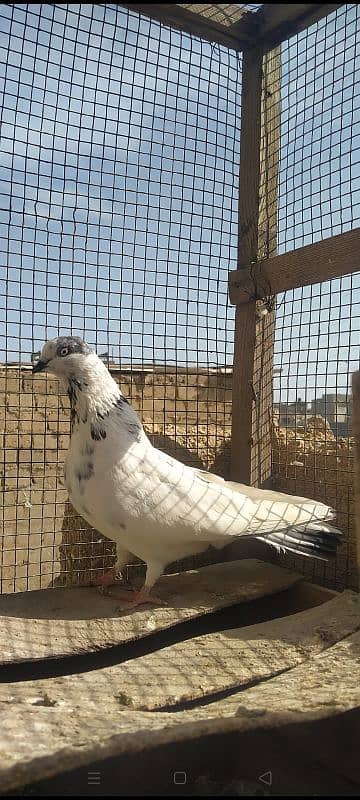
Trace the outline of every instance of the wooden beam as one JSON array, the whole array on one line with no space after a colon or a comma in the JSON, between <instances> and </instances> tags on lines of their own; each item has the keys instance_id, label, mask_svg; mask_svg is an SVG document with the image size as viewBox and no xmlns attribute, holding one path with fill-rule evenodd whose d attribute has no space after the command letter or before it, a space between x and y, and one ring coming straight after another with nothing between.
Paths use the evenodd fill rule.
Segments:
<instances>
[{"instance_id":1,"label":"wooden beam","mask_svg":"<svg viewBox=\"0 0 360 800\"><path fill-rule=\"evenodd\" d=\"M253 303L255 298L263 298L288 290L328 280L358 271L358 256L360 249L360 227L356 229L274 257L247 264L238 270L229 272L229 291L231 303L238 305Z\"/></svg>"},{"instance_id":2,"label":"wooden beam","mask_svg":"<svg viewBox=\"0 0 360 800\"><path fill-rule=\"evenodd\" d=\"M258 12L245 12L238 21L229 26L225 26L200 14L183 7L182 4L138 4L122 3L118 5L148 17L175 29L241 52L249 47L257 48L261 46L264 51L271 49L290 37L310 26L345 4L264 4Z\"/></svg>"},{"instance_id":3,"label":"wooden beam","mask_svg":"<svg viewBox=\"0 0 360 800\"><path fill-rule=\"evenodd\" d=\"M242 275L242 265L257 260L259 256L270 256L277 250L277 189L279 158L280 112L280 70L281 66L280 49L276 48L264 57L261 51L244 53L243 71L242 122L240 153L239 260L240 269L235 273ZM255 297L244 304L238 306L236 311L235 344L233 377L232 441L231 476L234 480L262 486L271 476L272 377L275 322L274 313L260 316Z\"/></svg>"},{"instance_id":4,"label":"wooden beam","mask_svg":"<svg viewBox=\"0 0 360 800\"><path fill-rule=\"evenodd\" d=\"M196 36L207 41L221 45L237 51L241 51L254 41L256 28L255 21L257 14L248 12L244 14L244 18L235 25L227 27L181 6L176 4L136 4L122 3L118 5L150 18L182 32Z\"/></svg>"},{"instance_id":5,"label":"wooden beam","mask_svg":"<svg viewBox=\"0 0 360 800\"><path fill-rule=\"evenodd\" d=\"M299 33L344 5L344 3L332 4L281 4L265 3L256 15L256 22L258 27L257 34L257 43L262 45L266 50L270 49L298 33Z\"/></svg>"},{"instance_id":6,"label":"wooden beam","mask_svg":"<svg viewBox=\"0 0 360 800\"><path fill-rule=\"evenodd\" d=\"M263 55L261 50L253 50L244 52L243 64L241 114L240 165L239 229L238 236L238 264L246 264L257 259L258 249L259 196L260 182L261 105ZM253 378L253 371L256 336L256 301L251 301L244 305L239 305L236 309L232 400L232 430L230 475L232 479L245 483L251 483L252 418L254 397Z\"/></svg>"},{"instance_id":7,"label":"wooden beam","mask_svg":"<svg viewBox=\"0 0 360 800\"><path fill-rule=\"evenodd\" d=\"M278 179L280 152L280 123L281 101L280 93L281 81L281 55L279 46L265 54L263 61L262 112L261 139L260 183L258 237L258 258L273 256L277 251ZM254 397L253 412L251 468L251 484L258 486L268 485L272 474L273 385L274 346L275 338L275 310L271 311L265 315L259 313L261 304L257 303L256 340L254 357L253 376Z\"/></svg>"},{"instance_id":8,"label":"wooden beam","mask_svg":"<svg viewBox=\"0 0 360 800\"><path fill-rule=\"evenodd\" d=\"M360 371L353 373L352 380L352 420L353 434L355 441L355 471L354 478L355 522L356 551L357 557L358 590L360 591Z\"/></svg>"}]
</instances>

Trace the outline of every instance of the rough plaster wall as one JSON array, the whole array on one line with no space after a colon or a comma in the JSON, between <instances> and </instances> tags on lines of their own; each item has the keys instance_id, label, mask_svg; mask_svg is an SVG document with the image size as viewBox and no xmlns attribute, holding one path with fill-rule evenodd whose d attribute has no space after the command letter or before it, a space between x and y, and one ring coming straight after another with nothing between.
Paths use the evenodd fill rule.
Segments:
<instances>
[{"instance_id":1,"label":"rough plaster wall","mask_svg":"<svg viewBox=\"0 0 360 800\"><path fill-rule=\"evenodd\" d=\"M354 503L354 438L336 438L326 420L320 417L314 417L307 420L306 430L300 427L296 431L288 429L275 427L272 448L273 476L274 485L280 490L301 496L313 497L335 507L337 514L337 525L344 533L344 543L338 551L336 561L328 562L289 555L280 558L280 563L293 567L306 575L310 580L339 590L345 587L358 590L358 574Z\"/></svg>"}]
</instances>

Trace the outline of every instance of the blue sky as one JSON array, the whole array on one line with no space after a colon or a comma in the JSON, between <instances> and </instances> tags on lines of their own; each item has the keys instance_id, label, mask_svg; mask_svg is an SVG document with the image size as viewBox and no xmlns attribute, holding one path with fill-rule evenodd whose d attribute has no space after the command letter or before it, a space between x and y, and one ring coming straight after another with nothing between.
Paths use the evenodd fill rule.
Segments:
<instances>
[{"instance_id":1,"label":"blue sky","mask_svg":"<svg viewBox=\"0 0 360 800\"><path fill-rule=\"evenodd\" d=\"M6 347L0 353L1 360L27 360L46 338L72 330L125 364L143 361L218 366L232 364L234 311L227 303L227 273L236 266L241 58L234 53L164 27L114 5L22 5L0 6L0 57L6 68L2 70L3 114L0 149L0 210L3 271L1 323L6 335ZM349 4L283 47L281 154L279 189L279 252L288 250L359 225L360 134L358 85L353 85L359 65L358 9ZM281 397L291 399L296 394L310 396L346 386L349 360L357 361L359 280L346 278L321 293L311 286L279 298L275 364L282 367Z\"/></svg>"},{"instance_id":2,"label":"blue sky","mask_svg":"<svg viewBox=\"0 0 360 800\"><path fill-rule=\"evenodd\" d=\"M8 20L12 36L10 50L5 35L3 57L8 58L5 124L2 133L2 207L12 202L9 263L8 348L14 359L25 356L45 338L70 329L125 362L134 361L225 363L231 359L233 309L226 309L227 269L236 265L236 207L239 148L238 121L240 73L237 55L168 30L114 6L44 6L14 7L14 21ZM9 18L13 9L3 6L0 13ZM3 211L3 223L9 220L9 211ZM33 308L36 312L36 326L32 320Z\"/></svg>"},{"instance_id":3,"label":"blue sky","mask_svg":"<svg viewBox=\"0 0 360 800\"><path fill-rule=\"evenodd\" d=\"M283 252L359 227L360 220L360 14L358 5L346 4L337 11L283 45L282 50L281 123L279 188L278 251ZM360 272L353 275L297 289L278 297L278 305L274 365L282 369L281 376L275 379L275 397L292 402L298 395L309 400L326 392L342 392L348 389L351 372L359 368L360 318Z\"/></svg>"}]
</instances>

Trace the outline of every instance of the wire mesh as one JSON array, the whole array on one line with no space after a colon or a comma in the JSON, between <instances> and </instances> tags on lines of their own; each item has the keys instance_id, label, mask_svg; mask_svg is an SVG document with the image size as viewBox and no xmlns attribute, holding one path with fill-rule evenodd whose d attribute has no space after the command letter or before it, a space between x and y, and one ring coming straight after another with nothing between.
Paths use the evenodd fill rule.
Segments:
<instances>
[{"instance_id":1,"label":"wire mesh","mask_svg":"<svg viewBox=\"0 0 360 800\"><path fill-rule=\"evenodd\" d=\"M1 587L6 592L46 586L55 579L85 583L101 568L114 562L114 548L72 511L62 481L63 462L69 439L68 406L54 379L29 375L29 361L45 340L63 332L83 336L106 359L123 390L137 408L154 443L189 463L227 475L230 445L232 365L234 329L233 309L227 305L227 270L236 268L236 237L239 155L241 60L236 53L170 29L115 5L19 5L0 7L3 105L0 208L3 263L1 320L5 334L1 369L3 452L2 470L3 524ZM359 225L359 178L358 6L346 5L268 55L265 90L262 193L260 213L260 255L284 252ZM334 568L305 561L299 565L311 578L339 587L355 585L352 492L352 441L350 435L348 374L358 365L358 274L278 296L275 339L275 428L272 446L273 475L278 488L320 498L337 507L340 525L350 536ZM263 325L268 344L266 360L255 361L255 371L270 370L274 324L271 314ZM260 465L268 397L257 421Z\"/></svg>"},{"instance_id":2,"label":"wire mesh","mask_svg":"<svg viewBox=\"0 0 360 800\"><path fill-rule=\"evenodd\" d=\"M2 323L5 334L1 350L2 429L4 440L2 471L3 489L2 592L47 586L60 573L70 580L87 582L96 569L113 563L114 548L72 511L62 481L63 463L69 440L69 408L54 379L29 374L29 361L47 339L64 332L82 336L103 355L159 446L197 466L225 469L225 445L230 436L233 311L227 304L227 273L236 266L236 213L238 182L241 59L234 53L172 30L112 4L13 4L0 7L3 112L1 147L1 171Z\"/></svg>"},{"instance_id":3,"label":"wire mesh","mask_svg":"<svg viewBox=\"0 0 360 800\"><path fill-rule=\"evenodd\" d=\"M303 32L282 43L281 107L282 111L279 178L279 252L285 252L352 229L360 225L360 201L358 192L360 187L359 62L359 10L356 4L344 4L343 6Z\"/></svg>"},{"instance_id":4,"label":"wire mesh","mask_svg":"<svg viewBox=\"0 0 360 800\"><path fill-rule=\"evenodd\" d=\"M245 14L257 12L262 6L262 4L176 4L177 7L186 9L204 18L218 23L226 27L230 27L243 18Z\"/></svg>"},{"instance_id":5,"label":"wire mesh","mask_svg":"<svg viewBox=\"0 0 360 800\"><path fill-rule=\"evenodd\" d=\"M351 433L351 374L359 366L360 290L360 272L349 276L287 292L277 298L274 374L275 428L273 447L273 474L277 487L301 495L315 497L332 505L337 509L339 526L347 538L334 564L286 557L286 563L301 569L312 579L337 588L358 587L353 497L354 442ZM278 252L285 252L358 227L360 222L359 188L360 174L359 6L346 4L335 12L283 44L281 50L281 113L278 206ZM272 219L277 212L273 204Z\"/></svg>"}]
</instances>

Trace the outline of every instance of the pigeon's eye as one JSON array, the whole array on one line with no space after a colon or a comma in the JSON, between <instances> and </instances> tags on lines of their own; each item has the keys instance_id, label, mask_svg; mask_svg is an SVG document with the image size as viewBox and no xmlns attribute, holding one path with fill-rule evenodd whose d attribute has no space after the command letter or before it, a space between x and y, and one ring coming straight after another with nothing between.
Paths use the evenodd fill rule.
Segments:
<instances>
[{"instance_id":1,"label":"pigeon's eye","mask_svg":"<svg viewBox=\"0 0 360 800\"><path fill-rule=\"evenodd\" d=\"M65 347L61 348L60 352L60 356L63 357L67 356L69 352L69 349L66 345Z\"/></svg>"}]
</instances>

